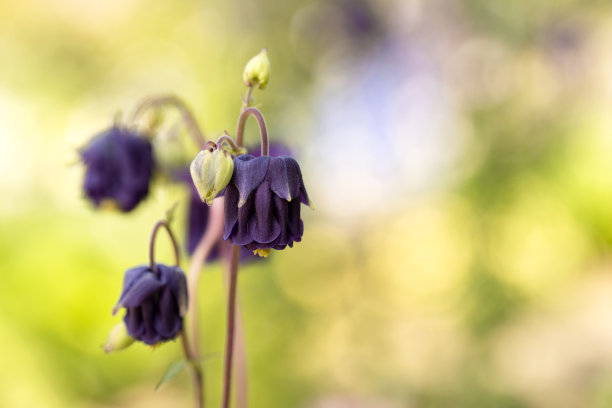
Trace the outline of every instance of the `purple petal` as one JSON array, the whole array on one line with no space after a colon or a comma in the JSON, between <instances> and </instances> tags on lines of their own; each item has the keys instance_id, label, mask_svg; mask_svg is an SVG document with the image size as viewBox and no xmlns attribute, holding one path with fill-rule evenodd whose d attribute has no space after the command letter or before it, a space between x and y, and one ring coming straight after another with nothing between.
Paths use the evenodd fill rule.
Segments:
<instances>
[{"instance_id":1,"label":"purple petal","mask_svg":"<svg viewBox=\"0 0 612 408\"><path fill-rule=\"evenodd\" d=\"M141 340L147 344L153 345L157 343L161 340L160 337L155 330L154 324L156 312L155 304L152 299L145 300L139 308L142 315L142 322L143 332L141 336Z\"/></svg>"},{"instance_id":2,"label":"purple petal","mask_svg":"<svg viewBox=\"0 0 612 408\"><path fill-rule=\"evenodd\" d=\"M281 157L273 157L270 161L267 177L271 183L271 190L280 197L290 201L295 198L298 198L300 190L299 166L295 160L286 156Z\"/></svg>"},{"instance_id":3,"label":"purple petal","mask_svg":"<svg viewBox=\"0 0 612 408\"><path fill-rule=\"evenodd\" d=\"M177 306L177 302L170 288L165 288L160 294L157 305L158 310L156 316L154 324L155 330L163 339L171 339L177 334L180 329L181 324L181 320Z\"/></svg>"},{"instance_id":4,"label":"purple petal","mask_svg":"<svg viewBox=\"0 0 612 408\"><path fill-rule=\"evenodd\" d=\"M255 212L255 216L250 218L249 225L249 234L253 239L259 243L269 243L275 240L281 232L281 228L278 222L273 216L272 193L270 190L270 184L266 179L257 189L254 196Z\"/></svg>"},{"instance_id":5,"label":"purple petal","mask_svg":"<svg viewBox=\"0 0 612 408\"><path fill-rule=\"evenodd\" d=\"M238 206L239 194L237 189L231 184L229 184L226 189L226 194L224 204L224 218L225 216L223 239L227 240L234 231L235 225L238 220Z\"/></svg>"},{"instance_id":6,"label":"purple petal","mask_svg":"<svg viewBox=\"0 0 612 408\"><path fill-rule=\"evenodd\" d=\"M241 245L245 245L253 241L253 239L249 233L248 228L250 218L254 216L253 212L254 210L254 199L248 199L242 207L238 208L238 215L237 228L233 236L232 240L234 244Z\"/></svg>"},{"instance_id":7,"label":"purple petal","mask_svg":"<svg viewBox=\"0 0 612 408\"><path fill-rule=\"evenodd\" d=\"M278 222L281 227L281 231L279 235L276 240L272 243L272 247L280 244L285 245L292 240L288 230L287 225L289 219L288 208L289 203L285 200L277 196L274 196L274 202L275 212L278 218Z\"/></svg>"},{"instance_id":8,"label":"purple petal","mask_svg":"<svg viewBox=\"0 0 612 408\"><path fill-rule=\"evenodd\" d=\"M265 177L267 172L270 160L269 156L260 157L256 158L251 155L242 155L235 158L234 161L235 168L232 178L232 183L237 187L239 194L238 208L243 206L252 192L259 186Z\"/></svg>"},{"instance_id":9,"label":"purple petal","mask_svg":"<svg viewBox=\"0 0 612 408\"><path fill-rule=\"evenodd\" d=\"M128 308L124 320L129 335L137 339L139 339L143 332L142 317L139 308Z\"/></svg>"},{"instance_id":10,"label":"purple petal","mask_svg":"<svg viewBox=\"0 0 612 408\"><path fill-rule=\"evenodd\" d=\"M304 204L310 206L311 206L312 209L311 203L306 190L303 180L302 174L300 169L298 165L297 167L298 174L299 178L300 190L300 201ZM297 166L297 161L296 164Z\"/></svg>"},{"instance_id":11,"label":"purple petal","mask_svg":"<svg viewBox=\"0 0 612 408\"><path fill-rule=\"evenodd\" d=\"M153 272L144 272L124 293L117 304L127 308L132 307L140 306L143 301L147 298L161 289L165 285L159 281Z\"/></svg>"},{"instance_id":12,"label":"purple petal","mask_svg":"<svg viewBox=\"0 0 612 408\"><path fill-rule=\"evenodd\" d=\"M294 241L299 241L303 233L303 223L300 218L300 202L295 201L288 203L288 211L289 217L287 225L289 233L290 233Z\"/></svg>"},{"instance_id":13,"label":"purple petal","mask_svg":"<svg viewBox=\"0 0 612 408\"><path fill-rule=\"evenodd\" d=\"M187 284L186 277L181 268L176 266L172 267L160 264L156 265L160 270L162 277L167 282L167 286L174 298L179 311L183 315L187 308L188 298Z\"/></svg>"}]
</instances>

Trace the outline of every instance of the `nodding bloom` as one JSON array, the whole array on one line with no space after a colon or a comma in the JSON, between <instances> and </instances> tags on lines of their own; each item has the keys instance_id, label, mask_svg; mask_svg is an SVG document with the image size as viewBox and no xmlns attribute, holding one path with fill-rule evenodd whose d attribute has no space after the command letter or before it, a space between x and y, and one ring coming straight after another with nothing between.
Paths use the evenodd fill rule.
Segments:
<instances>
[{"instance_id":1,"label":"nodding bloom","mask_svg":"<svg viewBox=\"0 0 612 408\"><path fill-rule=\"evenodd\" d=\"M149 140L134 132L125 128L115 126L95 136L80 152L81 158L86 167L86 171L83 186L85 194L96 207L115 207L123 212L128 212L134 209L148 195L150 183L155 165L152 146Z\"/></svg>"},{"instance_id":2,"label":"nodding bloom","mask_svg":"<svg viewBox=\"0 0 612 408\"><path fill-rule=\"evenodd\" d=\"M302 178L298 163L289 156L272 157L268 156L256 157L247 154L234 158L234 172L232 178L225 191L225 221L223 238L266 257L270 249L284 249L288 244L291 248L294 242L300 242L303 232L303 223L300 217L300 202L311 206Z\"/></svg>"},{"instance_id":3,"label":"nodding bloom","mask_svg":"<svg viewBox=\"0 0 612 408\"><path fill-rule=\"evenodd\" d=\"M173 178L190 186L190 197L186 223L186 250L191 256L205 232L208 225L208 220L210 209L208 205L202 201L190 175L189 170L177 170ZM208 262L215 262L219 257L229 253L230 247L229 243L220 239L218 244L214 246L206 260ZM285 155L289 156L291 154L290 150L286 145L276 142L272 142L269 146L270 155L275 156ZM239 259L242 263L261 258L242 246ZM261 154L259 146L253 146L247 151L257 157ZM224 190L219 196L224 195Z\"/></svg>"},{"instance_id":4,"label":"nodding bloom","mask_svg":"<svg viewBox=\"0 0 612 408\"><path fill-rule=\"evenodd\" d=\"M140 266L127 270L124 278L122 291L119 300L113 309L113 315L123 306L126 310L124 320L128 334L135 339L150 345L153 345L173 339L183 330L183 317L186 312L188 300L186 278L182 270L177 266L169 266L161 264L155 264L155 271L148 266Z\"/></svg>"}]
</instances>

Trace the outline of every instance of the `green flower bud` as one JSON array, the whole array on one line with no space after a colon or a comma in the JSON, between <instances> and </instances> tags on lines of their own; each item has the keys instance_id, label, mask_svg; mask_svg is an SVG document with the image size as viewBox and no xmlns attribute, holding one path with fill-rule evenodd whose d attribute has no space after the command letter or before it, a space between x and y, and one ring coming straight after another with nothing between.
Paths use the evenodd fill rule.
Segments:
<instances>
[{"instance_id":1,"label":"green flower bud","mask_svg":"<svg viewBox=\"0 0 612 408\"><path fill-rule=\"evenodd\" d=\"M126 328L125 324L122 322L117 324L110 330L108 338L106 342L103 346L104 351L107 353L114 351L122 350L128 347L134 342L134 338L129 335Z\"/></svg>"},{"instance_id":2,"label":"green flower bud","mask_svg":"<svg viewBox=\"0 0 612 408\"><path fill-rule=\"evenodd\" d=\"M243 79L246 86L254 86L259 85L259 89L264 89L268 82L270 77L270 62L267 54L267 50L265 47L261 52L249 60L243 72Z\"/></svg>"},{"instance_id":3,"label":"green flower bud","mask_svg":"<svg viewBox=\"0 0 612 408\"><path fill-rule=\"evenodd\" d=\"M192 179L202 201L206 202L208 205L212 205L212 200L227 186L232 176L234 168L233 159L229 153L220 149L215 149L211 150L207 149L198 153L192 162L190 168Z\"/></svg>"}]
</instances>

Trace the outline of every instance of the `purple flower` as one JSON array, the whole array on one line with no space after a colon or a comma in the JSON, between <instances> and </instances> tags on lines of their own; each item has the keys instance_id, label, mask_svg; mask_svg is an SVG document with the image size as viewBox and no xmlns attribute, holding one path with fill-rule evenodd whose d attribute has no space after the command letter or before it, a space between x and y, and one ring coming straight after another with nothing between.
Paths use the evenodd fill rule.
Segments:
<instances>
[{"instance_id":1,"label":"purple flower","mask_svg":"<svg viewBox=\"0 0 612 408\"><path fill-rule=\"evenodd\" d=\"M112 204L125 213L134 209L148 194L154 167L153 149L150 141L136 133L124 128L113 126L113 127L95 136L84 149L79 152L86 167L83 189L86 195L96 207Z\"/></svg>"},{"instance_id":2,"label":"purple flower","mask_svg":"<svg viewBox=\"0 0 612 408\"><path fill-rule=\"evenodd\" d=\"M140 266L127 270L125 274L122 291L119 300L113 309L113 315L122 307L126 308L126 314L124 318L128 334L134 338L147 344L152 345L173 339L181 332L183 325L183 319L187 306L187 289L186 278L182 270L177 266L172 267L161 264L156 264L154 272L149 266Z\"/></svg>"},{"instance_id":3,"label":"purple flower","mask_svg":"<svg viewBox=\"0 0 612 408\"><path fill-rule=\"evenodd\" d=\"M271 156L255 157L249 154L234 158L234 173L225 193L225 221L223 238L250 250L283 249L288 245L292 248L293 242L300 242L303 232L303 223L300 217L300 203L310 204L304 184L299 166L295 160L289 156L269 157Z\"/></svg>"}]
</instances>

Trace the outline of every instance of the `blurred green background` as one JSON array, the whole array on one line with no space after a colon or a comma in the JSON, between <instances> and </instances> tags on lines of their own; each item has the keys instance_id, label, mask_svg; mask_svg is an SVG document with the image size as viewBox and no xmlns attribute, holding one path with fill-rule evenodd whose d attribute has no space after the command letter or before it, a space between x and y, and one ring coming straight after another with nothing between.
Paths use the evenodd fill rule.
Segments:
<instances>
[{"instance_id":1,"label":"blurred green background","mask_svg":"<svg viewBox=\"0 0 612 408\"><path fill-rule=\"evenodd\" d=\"M308 191L318 210L302 209L306 228L302 243L242 270L239 286L247 343L250 406L317 408L477 407L612 407L612 5L609 1L549 0L490 1L486 0L154 1L6 0L0 3L0 318L0 407L143 407L190 406L190 382L186 372L156 392L153 387L169 364L181 355L178 343L152 349L139 344L119 353L105 355L100 348L116 319L109 313L119 294L124 269L146 262L150 227L174 201L185 199L187 191L158 179L149 199L129 215L94 211L81 195L83 171L76 152L92 135L109 126L117 110L128 112L145 96L173 92L188 101L210 138L234 128L244 87L240 78L245 62L264 46L269 48L273 76L266 90L254 93L275 139L290 145L299 159ZM225 309L221 267L215 264L206 268L200 288L208 406L220 405ZM182 203L176 227L182 233L185 209ZM247 139L255 143L255 127L250 124Z\"/></svg>"}]
</instances>

